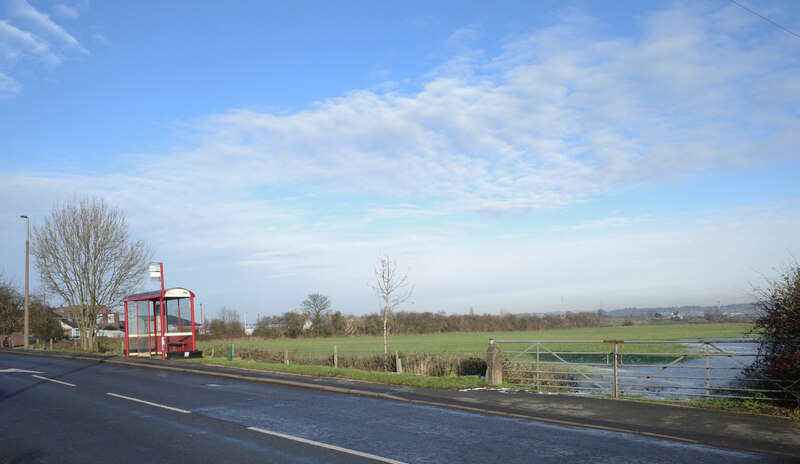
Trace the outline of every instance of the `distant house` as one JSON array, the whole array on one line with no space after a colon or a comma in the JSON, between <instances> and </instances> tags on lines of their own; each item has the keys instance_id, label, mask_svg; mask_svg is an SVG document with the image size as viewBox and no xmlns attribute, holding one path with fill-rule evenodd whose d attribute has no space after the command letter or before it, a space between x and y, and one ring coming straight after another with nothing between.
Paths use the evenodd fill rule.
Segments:
<instances>
[{"instance_id":1,"label":"distant house","mask_svg":"<svg viewBox=\"0 0 800 464\"><path fill-rule=\"evenodd\" d=\"M119 313L111 311L106 311L98 314L96 324L98 328L114 327L117 331L120 328L121 318Z\"/></svg>"},{"instance_id":2,"label":"distant house","mask_svg":"<svg viewBox=\"0 0 800 464\"><path fill-rule=\"evenodd\" d=\"M75 338L75 334L79 334L79 330L78 324L71 320L65 318L61 318L60 321L61 328L65 337L70 339Z\"/></svg>"},{"instance_id":3,"label":"distant house","mask_svg":"<svg viewBox=\"0 0 800 464\"><path fill-rule=\"evenodd\" d=\"M96 323L97 328L104 329L107 327L112 327L117 330L124 326L120 313L108 310L104 308L100 310L97 316ZM61 307L50 310L63 320L65 319L75 323L74 319L73 319L70 307ZM76 323L74 327L78 327Z\"/></svg>"},{"instance_id":4,"label":"distant house","mask_svg":"<svg viewBox=\"0 0 800 464\"><path fill-rule=\"evenodd\" d=\"M58 307L50 310L53 316L59 320L64 337L71 339L76 339L80 337L80 332L78 323L74 320L70 307ZM100 331L107 328L115 329L106 333L102 332L102 335L112 337L117 336L117 331L124 326L123 322L119 313L102 309L97 316L96 323L96 328Z\"/></svg>"}]
</instances>

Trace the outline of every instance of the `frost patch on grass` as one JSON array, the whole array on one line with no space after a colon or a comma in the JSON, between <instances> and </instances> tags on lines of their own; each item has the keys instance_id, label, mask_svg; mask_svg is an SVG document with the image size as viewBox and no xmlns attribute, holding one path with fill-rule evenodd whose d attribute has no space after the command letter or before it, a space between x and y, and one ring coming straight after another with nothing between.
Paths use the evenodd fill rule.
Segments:
<instances>
[{"instance_id":1,"label":"frost patch on grass","mask_svg":"<svg viewBox=\"0 0 800 464\"><path fill-rule=\"evenodd\" d=\"M475 388L470 388L457 390L460 392L479 391L493 391L510 394L511 393L523 393L545 395L556 395L559 393L553 392L534 391L528 390L523 390L505 387L498 387L494 388L490 387L479 387Z\"/></svg>"}]
</instances>

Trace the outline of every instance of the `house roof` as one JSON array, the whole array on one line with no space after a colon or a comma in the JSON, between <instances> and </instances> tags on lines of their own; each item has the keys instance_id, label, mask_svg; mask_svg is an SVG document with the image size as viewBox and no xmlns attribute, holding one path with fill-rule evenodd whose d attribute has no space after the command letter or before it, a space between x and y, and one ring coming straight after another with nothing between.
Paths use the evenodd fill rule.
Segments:
<instances>
[{"instance_id":1,"label":"house roof","mask_svg":"<svg viewBox=\"0 0 800 464\"><path fill-rule=\"evenodd\" d=\"M71 320L67 319L62 319L60 321L63 329L64 328L79 328L78 324Z\"/></svg>"}]
</instances>

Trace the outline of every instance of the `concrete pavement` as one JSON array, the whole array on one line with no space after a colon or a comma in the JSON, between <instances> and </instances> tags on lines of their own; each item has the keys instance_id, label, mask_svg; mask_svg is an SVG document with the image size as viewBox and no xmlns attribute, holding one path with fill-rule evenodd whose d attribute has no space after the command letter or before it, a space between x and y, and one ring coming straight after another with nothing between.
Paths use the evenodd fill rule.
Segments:
<instances>
[{"instance_id":1,"label":"concrete pavement","mask_svg":"<svg viewBox=\"0 0 800 464\"><path fill-rule=\"evenodd\" d=\"M95 355L81 355L52 352L13 350L2 350L8 353L72 358L95 362L121 364L145 368L191 372L208 375L378 398L535 420L553 423L629 433L738 450L770 454L789 462L800 462L800 422L786 419L733 412L605 398L496 389L479 389L464 391L449 391L389 385L339 379L311 377L174 361L149 360Z\"/></svg>"}]
</instances>

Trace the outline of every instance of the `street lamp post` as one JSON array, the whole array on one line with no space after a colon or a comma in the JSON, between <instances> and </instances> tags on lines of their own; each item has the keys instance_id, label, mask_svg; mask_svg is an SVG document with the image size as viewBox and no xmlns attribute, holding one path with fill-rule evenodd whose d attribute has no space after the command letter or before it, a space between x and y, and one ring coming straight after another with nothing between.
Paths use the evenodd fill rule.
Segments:
<instances>
[{"instance_id":1,"label":"street lamp post","mask_svg":"<svg viewBox=\"0 0 800 464\"><path fill-rule=\"evenodd\" d=\"M19 217L26 219L26 247L25 251L26 255L25 268L25 288L24 311L24 348L29 349L29 219L27 215L22 215Z\"/></svg>"}]
</instances>

